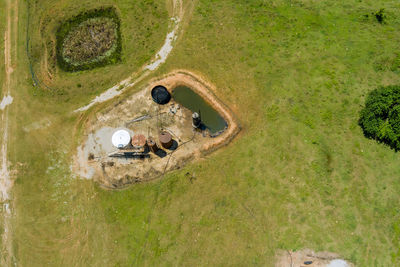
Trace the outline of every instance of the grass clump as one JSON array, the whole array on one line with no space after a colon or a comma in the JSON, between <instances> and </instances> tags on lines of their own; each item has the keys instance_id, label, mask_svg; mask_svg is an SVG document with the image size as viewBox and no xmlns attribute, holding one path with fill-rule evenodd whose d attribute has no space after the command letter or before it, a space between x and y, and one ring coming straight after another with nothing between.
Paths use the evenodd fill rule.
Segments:
<instances>
[{"instance_id":1,"label":"grass clump","mask_svg":"<svg viewBox=\"0 0 400 267\"><path fill-rule=\"evenodd\" d=\"M400 149L400 86L389 86L385 87L381 87L370 92L366 100L365 106L360 115L359 123L366 137L385 143L397 151Z\"/></svg>"},{"instance_id":2,"label":"grass clump","mask_svg":"<svg viewBox=\"0 0 400 267\"><path fill-rule=\"evenodd\" d=\"M91 69L118 62L121 58L121 54L122 48L121 44L120 21L115 9L111 7L91 10L80 14L64 22L59 28L56 35L57 43L57 61L61 69L68 71L77 71Z\"/></svg>"},{"instance_id":3,"label":"grass clump","mask_svg":"<svg viewBox=\"0 0 400 267\"><path fill-rule=\"evenodd\" d=\"M373 13L373 14L378 22L382 24L386 22L386 19L387 17L384 11L384 8L382 8L378 11Z\"/></svg>"}]
</instances>

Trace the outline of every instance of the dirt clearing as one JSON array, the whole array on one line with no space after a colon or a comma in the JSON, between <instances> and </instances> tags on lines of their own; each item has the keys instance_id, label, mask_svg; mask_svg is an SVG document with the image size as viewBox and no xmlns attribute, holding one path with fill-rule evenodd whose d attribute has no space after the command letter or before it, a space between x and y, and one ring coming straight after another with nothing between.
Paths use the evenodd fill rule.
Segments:
<instances>
[{"instance_id":1,"label":"dirt clearing","mask_svg":"<svg viewBox=\"0 0 400 267\"><path fill-rule=\"evenodd\" d=\"M193 74L186 71L175 71L161 78L153 80L141 91L112 106L97 114L84 125L86 134L85 143L80 146L74 159L73 169L77 175L86 178L93 178L102 185L109 188L120 188L132 183L147 181L155 178L168 171L180 168L190 160L197 158L205 153L212 151L228 143L239 132L239 127L235 118L228 108L213 95L211 86ZM159 105L154 102L151 96L151 89L158 85L164 86L169 90L181 85L190 87L215 109L224 119L227 124L225 130L215 136L205 131L194 130L192 124L192 112L177 103L172 99L167 105ZM111 137L114 132L125 128L132 135L142 135L150 139L158 140L159 133L163 131L169 133L172 137L172 147L163 149L161 143L157 144L160 149L156 152L150 153L149 149L139 154L130 150L119 150L112 146Z\"/></svg>"},{"instance_id":2,"label":"dirt clearing","mask_svg":"<svg viewBox=\"0 0 400 267\"><path fill-rule=\"evenodd\" d=\"M340 258L340 256L334 253L328 252L315 252L311 250L305 249L306 250L294 251L280 251L277 256L277 261L274 267L308 267L306 266L315 267L353 267L353 264Z\"/></svg>"}]
</instances>

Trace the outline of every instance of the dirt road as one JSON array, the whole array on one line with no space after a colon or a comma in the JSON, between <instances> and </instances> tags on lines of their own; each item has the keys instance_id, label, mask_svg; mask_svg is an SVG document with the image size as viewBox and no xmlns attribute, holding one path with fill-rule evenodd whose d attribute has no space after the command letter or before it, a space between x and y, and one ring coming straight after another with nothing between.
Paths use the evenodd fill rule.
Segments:
<instances>
[{"instance_id":1,"label":"dirt road","mask_svg":"<svg viewBox=\"0 0 400 267\"><path fill-rule=\"evenodd\" d=\"M13 183L9 169L7 157L8 152L9 110L9 105L5 105L2 111L1 118L1 126L2 132L0 156L0 200L3 207L1 213L3 228L1 254L0 262L2 266L11 266L13 262L12 239L11 219L12 213L12 206L10 193ZM16 38L18 14L18 2L16 1L6 0L7 24L4 39L5 77L3 88L3 99L11 99L8 103L12 102L11 90L12 86L12 75L13 71L12 60L12 37ZM13 37L12 34L13 26L15 27ZM11 14L14 14L13 19Z\"/></svg>"}]
</instances>

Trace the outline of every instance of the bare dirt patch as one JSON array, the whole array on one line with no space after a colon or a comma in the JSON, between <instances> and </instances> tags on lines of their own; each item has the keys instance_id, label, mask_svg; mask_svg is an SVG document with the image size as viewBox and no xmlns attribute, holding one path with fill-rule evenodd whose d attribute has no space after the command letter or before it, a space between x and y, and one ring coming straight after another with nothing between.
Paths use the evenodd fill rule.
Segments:
<instances>
[{"instance_id":1,"label":"bare dirt patch","mask_svg":"<svg viewBox=\"0 0 400 267\"><path fill-rule=\"evenodd\" d=\"M4 110L6 106L10 105L13 101L13 97L9 95L5 95L7 96L4 96L0 103L0 110Z\"/></svg>"},{"instance_id":2,"label":"bare dirt patch","mask_svg":"<svg viewBox=\"0 0 400 267\"><path fill-rule=\"evenodd\" d=\"M228 143L239 131L238 123L228 108L212 93L213 87L193 74L186 71L176 71L158 79L154 79L139 92L130 96L116 104L108 107L88 120L85 126L85 139L83 144L78 148L78 152L74 159L73 169L77 175L87 178L92 178L107 188L121 188L129 184L151 180L160 176L165 172L180 168L189 161L198 158L203 154L214 150ZM173 99L166 105L158 105L151 99L151 89L157 85L164 85L169 91L180 85L185 85L191 88L211 105L227 121L227 128L218 137L212 137L208 132L195 130L192 126L192 112L176 103ZM119 150L110 145L112 133L121 128L125 128L132 134L142 134L147 138L151 137L156 140L160 149L157 153L150 152L149 148L145 148L138 154L133 149ZM158 140L159 131L165 131L171 134L173 141L173 145L170 149L163 148Z\"/></svg>"},{"instance_id":3,"label":"bare dirt patch","mask_svg":"<svg viewBox=\"0 0 400 267\"><path fill-rule=\"evenodd\" d=\"M328 252L315 252L306 248L305 250L293 251L280 251L277 256L277 260L274 267L308 267L306 266L315 267L353 267L354 265L347 261L341 259L339 255L334 253Z\"/></svg>"}]
</instances>

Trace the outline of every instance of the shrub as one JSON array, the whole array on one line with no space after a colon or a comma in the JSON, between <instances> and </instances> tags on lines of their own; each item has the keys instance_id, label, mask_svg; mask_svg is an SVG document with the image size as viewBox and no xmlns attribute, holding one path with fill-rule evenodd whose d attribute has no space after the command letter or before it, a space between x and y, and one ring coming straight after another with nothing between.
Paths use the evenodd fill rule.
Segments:
<instances>
[{"instance_id":1,"label":"shrub","mask_svg":"<svg viewBox=\"0 0 400 267\"><path fill-rule=\"evenodd\" d=\"M384 13L384 9L382 8L378 11L373 13L373 14L378 22L382 24L383 23L385 23L386 18L386 14Z\"/></svg>"},{"instance_id":2,"label":"shrub","mask_svg":"<svg viewBox=\"0 0 400 267\"><path fill-rule=\"evenodd\" d=\"M370 138L386 144L397 151L400 150L400 86L388 86L386 87L381 87L370 92L366 99L365 106L360 113L359 124L363 130L364 134L367 138Z\"/></svg>"},{"instance_id":3,"label":"shrub","mask_svg":"<svg viewBox=\"0 0 400 267\"><path fill-rule=\"evenodd\" d=\"M369 19L371 14L371 18L375 18L380 24L386 24L387 15L385 14L385 10L386 9L382 8L377 11L372 12L369 14L367 14L363 15L365 19Z\"/></svg>"},{"instance_id":4,"label":"shrub","mask_svg":"<svg viewBox=\"0 0 400 267\"><path fill-rule=\"evenodd\" d=\"M66 21L60 25L57 31L56 35L57 45L56 43L57 57L57 62L60 68L66 71L70 71L71 72L83 70L90 69L116 63L121 60L122 45L120 27L120 20L114 7L108 7L106 8L101 8L88 11L82 13ZM64 42L70 32L76 28L83 23L92 19L98 19L100 18L106 18L111 19L116 26L116 31L117 35L116 42L116 47L108 54L89 61L84 61L80 64L76 64L76 62L72 62L63 54Z\"/></svg>"}]
</instances>

